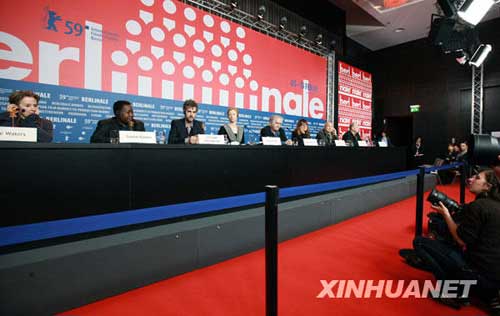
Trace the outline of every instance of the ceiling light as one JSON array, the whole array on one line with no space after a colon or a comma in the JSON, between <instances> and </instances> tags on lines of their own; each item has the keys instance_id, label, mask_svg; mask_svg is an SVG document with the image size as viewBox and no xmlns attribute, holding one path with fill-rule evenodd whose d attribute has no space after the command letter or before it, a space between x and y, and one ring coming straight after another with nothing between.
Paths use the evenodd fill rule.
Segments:
<instances>
[{"instance_id":1,"label":"ceiling light","mask_svg":"<svg viewBox=\"0 0 500 316\"><path fill-rule=\"evenodd\" d=\"M472 25L475 25L479 23L493 5L495 1L491 0L466 0L460 8L457 13L459 17L464 21Z\"/></svg>"},{"instance_id":2,"label":"ceiling light","mask_svg":"<svg viewBox=\"0 0 500 316\"><path fill-rule=\"evenodd\" d=\"M259 5L258 12L257 16L259 20L262 20L263 19L266 12L266 7L263 5L261 5L260 7Z\"/></svg>"},{"instance_id":3,"label":"ceiling light","mask_svg":"<svg viewBox=\"0 0 500 316\"><path fill-rule=\"evenodd\" d=\"M492 49L492 46L488 44L481 44L475 52L469 62L470 65L473 65L477 67L480 67Z\"/></svg>"},{"instance_id":4,"label":"ceiling light","mask_svg":"<svg viewBox=\"0 0 500 316\"><path fill-rule=\"evenodd\" d=\"M467 53L462 50L459 50L455 52L455 58L458 63L462 65L463 65L467 62L468 58L469 57Z\"/></svg>"},{"instance_id":5,"label":"ceiling light","mask_svg":"<svg viewBox=\"0 0 500 316\"><path fill-rule=\"evenodd\" d=\"M405 28L396 28L394 31L394 32L399 33L405 31Z\"/></svg>"},{"instance_id":6,"label":"ceiling light","mask_svg":"<svg viewBox=\"0 0 500 316\"><path fill-rule=\"evenodd\" d=\"M279 25L279 27L282 31L283 30L286 28L287 24L288 21L286 16L282 16L284 17L281 17Z\"/></svg>"},{"instance_id":7,"label":"ceiling light","mask_svg":"<svg viewBox=\"0 0 500 316\"><path fill-rule=\"evenodd\" d=\"M335 39L333 40L329 43L329 46L330 50L334 51L336 47L336 43L337 44Z\"/></svg>"},{"instance_id":8,"label":"ceiling light","mask_svg":"<svg viewBox=\"0 0 500 316\"><path fill-rule=\"evenodd\" d=\"M315 42L317 45L321 45L323 42L323 35L321 34L317 34L317 36L315 38Z\"/></svg>"},{"instance_id":9,"label":"ceiling light","mask_svg":"<svg viewBox=\"0 0 500 316\"><path fill-rule=\"evenodd\" d=\"M307 33L307 27L304 25L303 24L300 28L299 33L299 37L304 37Z\"/></svg>"},{"instance_id":10,"label":"ceiling light","mask_svg":"<svg viewBox=\"0 0 500 316\"><path fill-rule=\"evenodd\" d=\"M231 9L236 9L238 5L238 1L231 1L230 6L231 4Z\"/></svg>"}]
</instances>

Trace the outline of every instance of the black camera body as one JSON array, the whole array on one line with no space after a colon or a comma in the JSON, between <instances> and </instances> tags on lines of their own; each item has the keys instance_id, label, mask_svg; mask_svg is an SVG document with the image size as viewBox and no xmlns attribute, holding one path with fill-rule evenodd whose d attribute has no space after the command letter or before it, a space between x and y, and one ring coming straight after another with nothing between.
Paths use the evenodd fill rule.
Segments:
<instances>
[{"instance_id":1,"label":"black camera body","mask_svg":"<svg viewBox=\"0 0 500 316\"><path fill-rule=\"evenodd\" d=\"M435 239L450 242L455 242L449 230L445 220L442 215L436 212L428 213L428 229L429 235L432 235ZM427 199L431 204L435 205L439 205L440 201L448 209L454 221L458 223L460 220L461 213L464 207L458 203L441 192L433 189L430 193Z\"/></svg>"}]
</instances>

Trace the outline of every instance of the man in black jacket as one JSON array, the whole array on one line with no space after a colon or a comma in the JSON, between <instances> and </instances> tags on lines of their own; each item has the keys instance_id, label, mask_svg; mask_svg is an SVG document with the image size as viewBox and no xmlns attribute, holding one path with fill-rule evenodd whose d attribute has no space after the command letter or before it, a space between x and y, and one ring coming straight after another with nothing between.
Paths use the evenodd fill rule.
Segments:
<instances>
[{"instance_id":1,"label":"man in black jacket","mask_svg":"<svg viewBox=\"0 0 500 316\"><path fill-rule=\"evenodd\" d=\"M53 137L53 125L51 121L40 117L39 112L38 104L40 97L31 91L14 91L9 97L9 104L7 107L7 111L0 113L0 126L13 127L31 127L37 129L37 142L47 143L52 141Z\"/></svg>"},{"instance_id":2,"label":"man in black jacket","mask_svg":"<svg viewBox=\"0 0 500 316\"><path fill-rule=\"evenodd\" d=\"M352 146L357 147L359 146L358 141L362 140L359 134L359 127L358 123L354 122L350 124L349 129L342 137L342 138L346 143L350 143Z\"/></svg>"},{"instance_id":3,"label":"man in black jacket","mask_svg":"<svg viewBox=\"0 0 500 316\"><path fill-rule=\"evenodd\" d=\"M90 140L91 143L109 143L112 137L118 137L118 131L122 130L131 131L145 131L144 123L139 120L135 120L132 105L129 101L119 100L114 103L113 109L115 117L99 121L95 130ZM113 130L117 135L111 135Z\"/></svg>"},{"instance_id":4,"label":"man in black jacket","mask_svg":"<svg viewBox=\"0 0 500 316\"><path fill-rule=\"evenodd\" d=\"M262 137L280 137L282 144L285 143L283 144L291 145L292 141L287 139L286 135L284 131L281 127L283 120L282 116L276 115L272 115L269 120L269 125L261 129L260 134L261 139L262 141Z\"/></svg>"},{"instance_id":5,"label":"man in black jacket","mask_svg":"<svg viewBox=\"0 0 500 316\"><path fill-rule=\"evenodd\" d=\"M195 120L196 115L198 111L198 104L193 100L190 99L185 101L183 105L184 117L176 120L172 120L168 140L168 144L198 144L198 135L205 133L204 129L204 125L201 121Z\"/></svg>"}]
</instances>

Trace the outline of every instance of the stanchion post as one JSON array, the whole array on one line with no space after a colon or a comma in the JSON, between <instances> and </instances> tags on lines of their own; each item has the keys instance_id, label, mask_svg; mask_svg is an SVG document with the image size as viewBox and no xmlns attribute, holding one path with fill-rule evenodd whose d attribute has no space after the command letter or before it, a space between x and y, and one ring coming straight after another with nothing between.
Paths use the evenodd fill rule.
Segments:
<instances>
[{"instance_id":1,"label":"stanchion post","mask_svg":"<svg viewBox=\"0 0 500 316\"><path fill-rule=\"evenodd\" d=\"M423 213L424 191L424 183L425 171L425 167L419 167L419 172L417 176L417 190L416 195L417 193L416 200L417 198L416 205L416 218L415 233L415 237L418 237L422 235L423 227Z\"/></svg>"},{"instance_id":2,"label":"stanchion post","mask_svg":"<svg viewBox=\"0 0 500 316\"><path fill-rule=\"evenodd\" d=\"M267 185L265 188L266 195L265 210L265 225L266 273L266 316L277 316L278 309L277 300L278 296L277 291L277 281L278 273L277 269L278 259L277 255L278 239L278 211L279 189L277 186L271 185Z\"/></svg>"},{"instance_id":3,"label":"stanchion post","mask_svg":"<svg viewBox=\"0 0 500 316\"><path fill-rule=\"evenodd\" d=\"M460 168L460 204L465 204L465 193L466 181L467 177L468 165L467 161L464 161Z\"/></svg>"}]
</instances>

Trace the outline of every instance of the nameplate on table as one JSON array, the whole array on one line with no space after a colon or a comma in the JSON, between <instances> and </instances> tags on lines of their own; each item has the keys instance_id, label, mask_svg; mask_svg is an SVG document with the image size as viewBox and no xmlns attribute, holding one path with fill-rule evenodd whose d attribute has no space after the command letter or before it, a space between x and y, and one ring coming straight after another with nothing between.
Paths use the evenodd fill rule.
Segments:
<instances>
[{"instance_id":1,"label":"nameplate on table","mask_svg":"<svg viewBox=\"0 0 500 316\"><path fill-rule=\"evenodd\" d=\"M122 143L137 143L152 144L156 144L156 137L155 132L133 131L126 131L120 130L119 133L119 142Z\"/></svg>"},{"instance_id":2,"label":"nameplate on table","mask_svg":"<svg viewBox=\"0 0 500 316\"><path fill-rule=\"evenodd\" d=\"M346 147L347 145L345 141L343 140L335 140L335 145L339 147Z\"/></svg>"},{"instance_id":3,"label":"nameplate on table","mask_svg":"<svg viewBox=\"0 0 500 316\"><path fill-rule=\"evenodd\" d=\"M388 147L388 143L387 142L379 141L378 143L379 147Z\"/></svg>"},{"instance_id":4,"label":"nameplate on table","mask_svg":"<svg viewBox=\"0 0 500 316\"><path fill-rule=\"evenodd\" d=\"M224 135L217 135L203 134L199 134L198 137L198 142L199 144L218 145L225 145L225 142Z\"/></svg>"},{"instance_id":5,"label":"nameplate on table","mask_svg":"<svg viewBox=\"0 0 500 316\"><path fill-rule=\"evenodd\" d=\"M281 138L279 137L262 137L263 146L264 145L279 146L283 145L281 143Z\"/></svg>"},{"instance_id":6,"label":"nameplate on table","mask_svg":"<svg viewBox=\"0 0 500 316\"><path fill-rule=\"evenodd\" d=\"M368 146L367 142L363 140L359 140L358 142L358 146L361 147L366 147Z\"/></svg>"},{"instance_id":7,"label":"nameplate on table","mask_svg":"<svg viewBox=\"0 0 500 316\"><path fill-rule=\"evenodd\" d=\"M303 139L304 143L304 146L318 146L318 142L317 139Z\"/></svg>"},{"instance_id":8,"label":"nameplate on table","mask_svg":"<svg viewBox=\"0 0 500 316\"><path fill-rule=\"evenodd\" d=\"M0 127L0 141L7 141L28 142L37 142L37 128L28 127Z\"/></svg>"}]
</instances>

